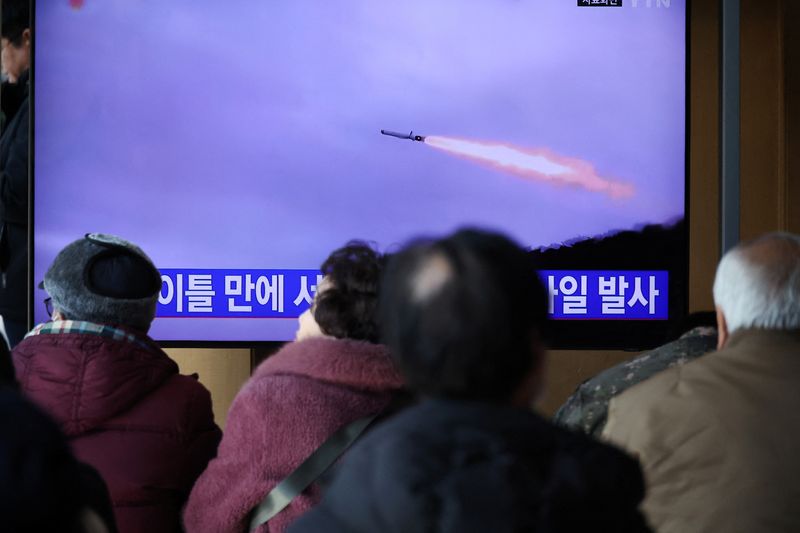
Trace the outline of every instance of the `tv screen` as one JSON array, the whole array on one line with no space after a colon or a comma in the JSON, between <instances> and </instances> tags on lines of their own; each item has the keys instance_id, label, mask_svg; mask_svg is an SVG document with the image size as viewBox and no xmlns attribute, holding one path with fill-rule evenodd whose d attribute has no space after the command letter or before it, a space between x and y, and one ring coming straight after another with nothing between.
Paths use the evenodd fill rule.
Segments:
<instances>
[{"instance_id":1,"label":"tv screen","mask_svg":"<svg viewBox=\"0 0 800 533\"><path fill-rule=\"evenodd\" d=\"M550 287L556 346L637 347L657 340L684 311L686 291L685 171L686 151L686 5L681 0L483 0L327 1L55 0L35 3L34 282L38 282L61 247L89 232L115 233L142 246L162 272L163 285L152 336L160 341L279 341L294 338L297 316L309 305L319 279L317 269L330 252L353 238L372 242L389 252L415 236L444 234L463 226L489 227L510 235L539 257L543 282ZM35 321L47 320L41 289L33 293Z\"/></svg>"}]
</instances>

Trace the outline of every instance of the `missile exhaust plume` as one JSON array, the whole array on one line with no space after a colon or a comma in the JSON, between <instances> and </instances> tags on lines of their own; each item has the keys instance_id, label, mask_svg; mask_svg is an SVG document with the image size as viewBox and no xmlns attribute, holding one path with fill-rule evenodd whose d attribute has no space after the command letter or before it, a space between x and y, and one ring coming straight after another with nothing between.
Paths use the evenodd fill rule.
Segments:
<instances>
[{"instance_id":1,"label":"missile exhaust plume","mask_svg":"<svg viewBox=\"0 0 800 533\"><path fill-rule=\"evenodd\" d=\"M590 191L603 193L616 199L629 198L634 194L634 187L630 184L599 176L589 162L579 159L559 155L545 148L532 149L519 147L507 143L471 140L442 136L425 136L423 142L432 147L450 154L458 156L497 170L527 179L561 185L576 186Z\"/></svg>"}]
</instances>

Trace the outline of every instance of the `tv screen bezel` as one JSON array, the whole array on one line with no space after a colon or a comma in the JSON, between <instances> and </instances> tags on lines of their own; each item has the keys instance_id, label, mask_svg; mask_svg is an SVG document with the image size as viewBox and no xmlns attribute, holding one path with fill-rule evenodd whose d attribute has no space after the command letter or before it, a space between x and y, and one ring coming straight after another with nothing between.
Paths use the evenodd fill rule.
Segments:
<instances>
[{"instance_id":1,"label":"tv screen bezel","mask_svg":"<svg viewBox=\"0 0 800 533\"><path fill-rule=\"evenodd\" d=\"M641 321L637 320L611 320L583 321L555 320L551 321L552 336L549 341L550 349L563 350L611 350L640 351L660 345L667 341L667 337L688 314L689 288L690 212L690 168L691 146L690 132L691 60L691 0L686 0L684 18L684 170L683 264L680 274L683 278L684 289L680 297L682 304L679 309L670 308L670 318L666 320ZM27 313L28 329L33 328L38 282L34 277L35 241L35 182L36 50L37 46L36 15L37 0L31 0L31 25L32 33L29 100L30 110L28 184L28 292ZM166 348L245 348L269 350L288 341L264 340L245 341L235 340L157 340L160 345ZM606 329L618 323L617 333L626 332L616 338L607 332L589 340L571 338L566 334L571 328L580 327L596 330ZM670 292L676 284L670 279Z\"/></svg>"}]
</instances>

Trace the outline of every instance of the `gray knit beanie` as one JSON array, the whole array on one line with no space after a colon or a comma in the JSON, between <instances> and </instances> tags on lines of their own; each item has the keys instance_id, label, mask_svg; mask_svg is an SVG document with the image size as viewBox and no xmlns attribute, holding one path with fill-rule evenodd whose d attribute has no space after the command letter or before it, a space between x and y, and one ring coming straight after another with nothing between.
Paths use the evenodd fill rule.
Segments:
<instances>
[{"instance_id":1,"label":"gray knit beanie","mask_svg":"<svg viewBox=\"0 0 800 533\"><path fill-rule=\"evenodd\" d=\"M103 324L119 324L144 332L148 331L155 314L156 303L161 287L161 276L151 260L138 246L116 236L92 233L66 246L56 257L44 277L43 287L51 297L54 307L62 312L69 320L80 320Z\"/></svg>"}]
</instances>

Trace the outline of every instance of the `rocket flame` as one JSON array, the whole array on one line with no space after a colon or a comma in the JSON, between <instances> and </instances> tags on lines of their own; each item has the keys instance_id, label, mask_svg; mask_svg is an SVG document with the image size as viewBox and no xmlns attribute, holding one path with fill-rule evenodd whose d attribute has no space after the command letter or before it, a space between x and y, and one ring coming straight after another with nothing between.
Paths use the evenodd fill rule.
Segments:
<instances>
[{"instance_id":1,"label":"rocket flame","mask_svg":"<svg viewBox=\"0 0 800 533\"><path fill-rule=\"evenodd\" d=\"M613 198L629 198L635 193L632 185L599 176L591 164L583 160L559 155L545 148L530 149L518 147L505 143L462 139L442 136L426 136L424 142L428 145L451 154L465 158L497 170L534 180L557 184L577 186L591 191L604 193Z\"/></svg>"}]
</instances>

